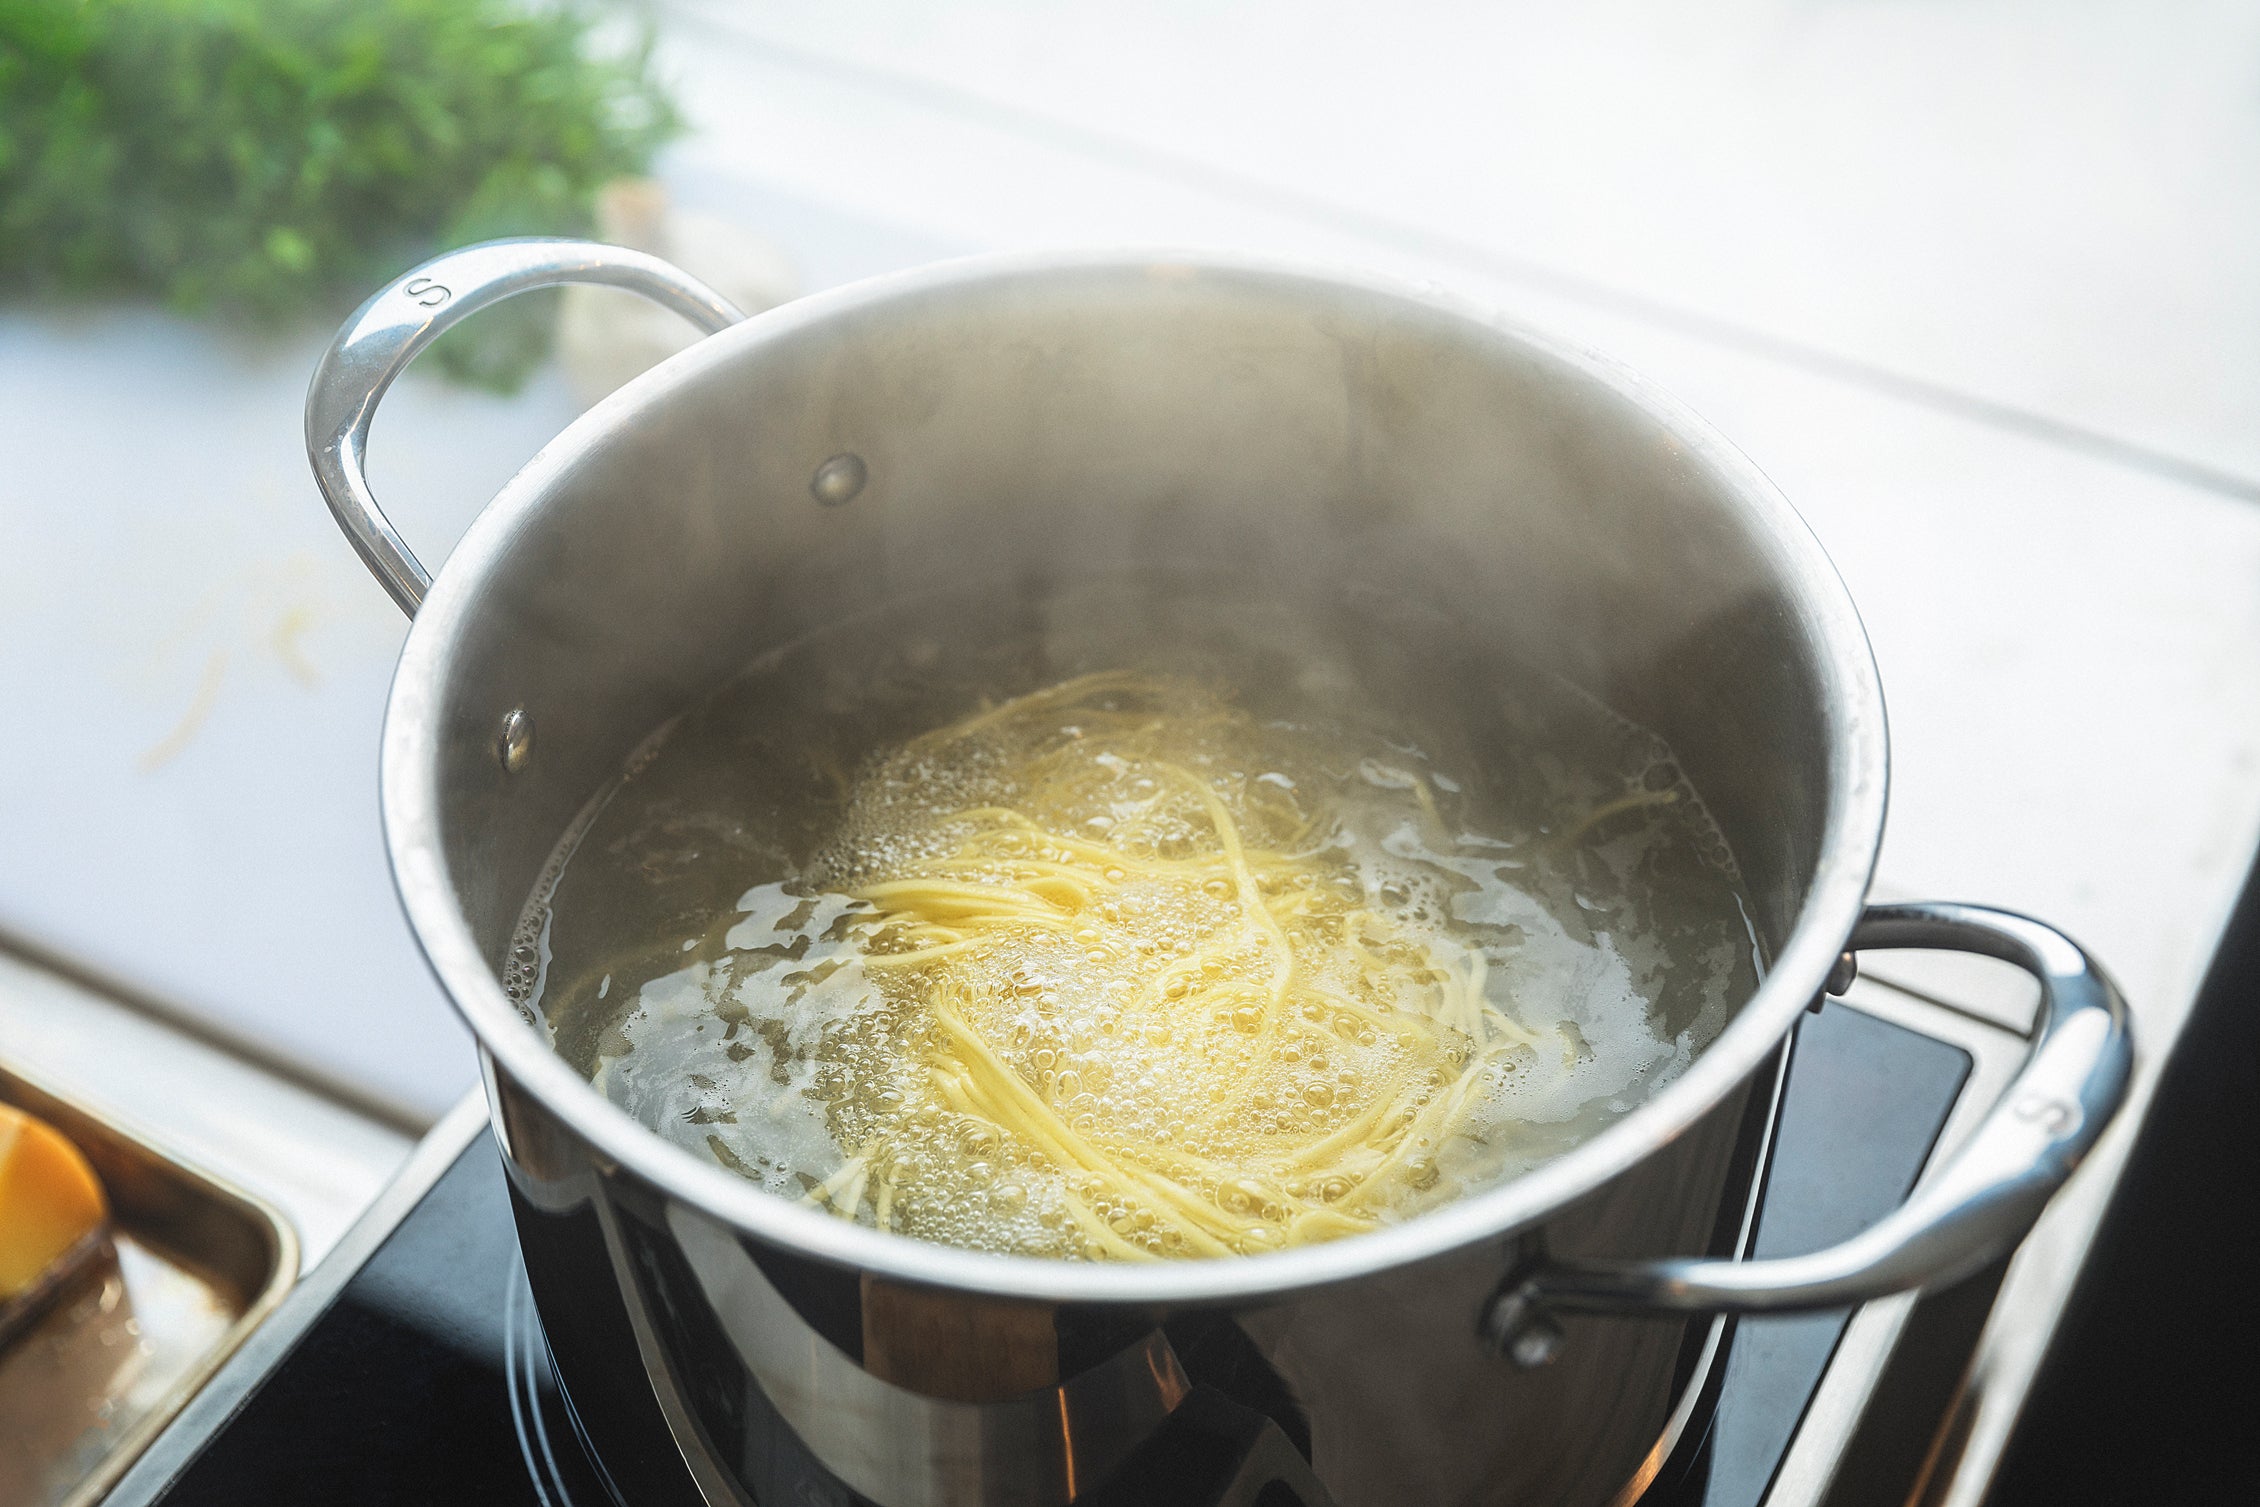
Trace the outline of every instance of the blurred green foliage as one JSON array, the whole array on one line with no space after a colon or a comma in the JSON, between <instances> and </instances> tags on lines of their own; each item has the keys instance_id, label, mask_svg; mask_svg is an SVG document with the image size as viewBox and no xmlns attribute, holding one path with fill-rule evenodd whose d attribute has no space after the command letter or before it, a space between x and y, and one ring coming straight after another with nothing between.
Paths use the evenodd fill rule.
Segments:
<instances>
[{"instance_id":1,"label":"blurred green foliage","mask_svg":"<svg viewBox=\"0 0 2260 1507\"><path fill-rule=\"evenodd\" d=\"M642 171L677 119L651 72L648 29L575 3L518 4L508 0L0 0L0 295L154 291L176 308L272 324L312 314L334 319L431 251L499 235L586 233L595 190L609 178ZM432 357L457 376L503 388L520 381L547 349L551 310L521 298L472 320L434 346Z\"/></svg>"}]
</instances>

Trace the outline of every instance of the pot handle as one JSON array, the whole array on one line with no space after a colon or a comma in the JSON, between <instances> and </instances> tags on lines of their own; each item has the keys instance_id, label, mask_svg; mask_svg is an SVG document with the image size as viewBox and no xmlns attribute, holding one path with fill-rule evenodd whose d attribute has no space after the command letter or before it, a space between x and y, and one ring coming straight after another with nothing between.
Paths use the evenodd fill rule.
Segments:
<instances>
[{"instance_id":1,"label":"pot handle","mask_svg":"<svg viewBox=\"0 0 2260 1507\"><path fill-rule=\"evenodd\" d=\"M1723 1259L1586 1260L1537 1258L1510 1273L1481 1316L1481 1332L1492 1347L1525 1368L1546 1364L1563 1342L1555 1311L1637 1314L1785 1312L1840 1307L1917 1287L1946 1284L1968 1275L2017 1243L2095 1141L2120 1104L2133 1063L2126 1008L2119 991L2083 949L2050 926L2011 912L1953 902L1870 906L1853 931L1848 950L1912 948L1971 952L2009 962L2034 975L2042 990L2030 1055L2001 1098L1943 1170L1875 1226L1836 1246L1806 1255L1750 1261Z\"/></svg>"},{"instance_id":2,"label":"pot handle","mask_svg":"<svg viewBox=\"0 0 2260 1507\"><path fill-rule=\"evenodd\" d=\"M674 311L710 334L741 321L746 316L710 289L654 256L625 248L581 240L525 238L484 242L443 254L414 268L375 294L348 319L317 367L308 392L305 427L309 457L327 505L362 558L404 612L413 617L432 579L388 521L366 481L363 456L378 401L417 355L454 324L481 309L516 294L567 283L603 284L634 291Z\"/></svg>"}]
</instances>

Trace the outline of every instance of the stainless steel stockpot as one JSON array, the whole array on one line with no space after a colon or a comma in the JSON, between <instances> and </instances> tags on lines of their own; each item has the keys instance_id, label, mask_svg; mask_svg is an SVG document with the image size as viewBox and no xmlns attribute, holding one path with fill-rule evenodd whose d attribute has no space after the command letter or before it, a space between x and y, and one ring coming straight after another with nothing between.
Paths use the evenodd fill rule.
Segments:
<instances>
[{"instance_id":1,"label":"stainless steel stockpot","mask_svg":"<svg viewBox=\"0 0 2260 1507\"><path fill-rule=\"evenodd\" d=\"M1619 369L1426 290L1212 255L1011 257L950 263L816 295L751 320L661 261L597 244L517 240L447 254L380 291L347 323L313 379L306 429L317 478L348 536L413 621L382 736L383 820L400 895L432 966L479 1040L531 1281L560 1377L595 1453L620 1481L667 1481L708 1504L1051 1507L1071 1501L1164 1503L1185 1470L1212 1469L1198 1501L1364 1506L1605 1502L1638 1489L1687 1411L1727 1313L1837 1305L1964 1275L2014 1244L2110 1118L2131 1061L2122 1003L2077 945L2028 918L1956 904L1862 908L1886 810L1884 703L1855 609L1814 539L1768 481L1703 423ZM1770 966L1760 987L1685 1071L1596 1138L1515 1181L1379 1233L1259 1258L1145 1265L1045 1262L934 1247L784 1202L673 1146L609 1105L549 1049L500 984L515 921L567 825L642 739L767 647L954 579L996 579L1034 596L1080 575L1218 568L1260 590L1395 605L1379 630L1438 648L1511 649L1664 736L1729 836ZM1845 1246L1789 1260L1739 1261L1791 1027L1863 948L1915 946L1984 952L2033 972L2045 997L2030 1059L1997 1109L1905 1206ZM594 408L533 459L480 516L435 582L384 520L361 470L372 413L391 380L450 323L504 296L575 281L642 292L712 333ZM1409 691L1448 707L1456 688L1442 669Z\"/></svg>"}]
</instances>

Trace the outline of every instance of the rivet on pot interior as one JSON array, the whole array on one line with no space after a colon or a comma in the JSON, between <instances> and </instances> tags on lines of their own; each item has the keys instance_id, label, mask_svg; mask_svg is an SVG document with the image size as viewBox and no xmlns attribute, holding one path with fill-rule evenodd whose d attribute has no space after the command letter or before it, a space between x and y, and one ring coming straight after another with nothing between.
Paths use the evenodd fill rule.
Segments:
<instances>
[{"instance_id":1,"label":"rivet on pot interior","mask_svg":"<svg viewBox=\"0 0 2260 1507\"><path fill-rule=\"evenodd\" d=\"M502 720L495 751L499 763L506 773L515 774L523 770L530 761L533 746L534 728L531 718L522 708L513 708Z\"/></svg>"},{"instance_id":2,"label":"rivet on pot interior","mask_svg":"<svg viewBox=\"0 0 2260 1507\"><path fill-rule=\"evenodd\" d=\"M810 484L810 492L820 504L831 507L843 505L857 496L865 486L868 474L864 461L853 452L842 452L827 459L816 468Z\"/></svg>"}]
</instances>

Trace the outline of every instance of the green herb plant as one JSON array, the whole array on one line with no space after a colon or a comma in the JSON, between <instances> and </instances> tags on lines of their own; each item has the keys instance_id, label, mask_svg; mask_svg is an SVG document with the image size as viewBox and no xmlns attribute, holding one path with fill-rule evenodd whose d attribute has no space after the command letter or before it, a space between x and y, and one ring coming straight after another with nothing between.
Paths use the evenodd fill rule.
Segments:
<instances>
[{"instance_id":1,"label":"green herb plant","mask_svg":"<svg viewBox=\"0 0 2260 1507\"><path fill-rule=\"evenodd\" d=\"M642 172L678 121L651 68L648 25L571 0L0 0L0 297L155 293L177 309L270 325L316 316L334 320L389 278L436 250L501 235L586 233L596 188L613 177ZM474 319L435 346L431 356L453 375L494 387L513 387L546 353L550 311L521 298Z\"/></svg>"}]
</instances>

